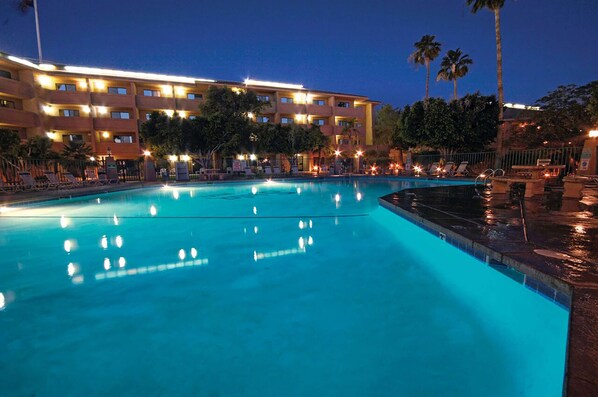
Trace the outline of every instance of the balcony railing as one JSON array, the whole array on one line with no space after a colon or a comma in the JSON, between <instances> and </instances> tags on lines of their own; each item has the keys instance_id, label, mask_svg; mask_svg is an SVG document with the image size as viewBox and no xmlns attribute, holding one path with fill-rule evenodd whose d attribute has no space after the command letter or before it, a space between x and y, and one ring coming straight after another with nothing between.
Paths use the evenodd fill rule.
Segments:
<instances>
[{"instance_id":1,"label":"balcony railing","mask_svg":"<svg viewBox=\"0 0 598 397\"><path fill-rule=\"evenodd\" d=\"M365 118L365 110L363 107L351 108L335 107L334 110L336 116L343 117L356 118L361 119Z\"/></svg>"},{"instance_id":2,"label":"balcony railing","mask_svg":"<svg viewBox=\"0 0 598 397\"><path fill-rule=\"evenodd\" d=\"M196 100L181 98L177 98L176 101L176 110L191 111L198 111L201 100Z\"/></svg>"},{"instance_id":3,"label":"balcony railing","mask_svg":"<svg viewBox=\"0 0 598 397\"><path fill-rule=\"evenodd\" d=\"M40 97L50 103L54 104L77 105L85 105L89 104L90 100L90 94L85 91L67 91L51 90L41 89Z\"/></svg>"},{"instance_id":4,"label":"balcony railing","mask_svg":"<svg viewBox=\"0 0 598 397\"><path fill-rule=\"evenodd\" d=\"M11 79L3 77L0 77L0 93L16 97L22 99L30 99L34 97L35 93L33 87L21 81Z\"/></svg>"},{"instance_id":5,"label":"balcony railing","mask_svg":"<svg viewBox=\"0 0 598 397\"><path fill-rule=\"evenodd\" d=\"M55 130L82 131L88 131L92 129L93 125L92 119L88 117L51 117L49 121L49 128Z\"/></svg>"},{"instance_id":6,"label":"balcony railing","mask_svg":"<svg viewBox=\"0 0 598 397\"><path fill-rule=\"evenodd\" d=\"M94 129L102 131L123 132L132 132L137 131L137 121L132 119L123 119L101 118L93 118Z\"/></svg>"},{"instance_id":7,"label":"balcony railing","mask_svg":"<svg viewBox=\"0 0 598 397\"><path fill-rule=\"evenodd\" d=\"M139 109L148 110L156 110L173 109L174 103L175 103L173 98L148 96L136 95L136 104Z\"/></svg>"},{"instance_id":8,"label":"balcony railing","mask_svg":"<svg viewBox=\"0 0 598 397\"><path fill-rule=\"evenodd\" d=\"M6 125L14 127L27 128L36 127L40 126L40 119L38 115L32 112L14 109L10 108L0 107L0 124Z\"/></svg>"},{"instance_id":9,"label":"balcony railing","mask_svg":"<svg viewBox=\"0 0 598 397\"><path fill-rule=\"evenodd\" d=\"M129 94L125 95L102 93L91 93L91 100L92 104L97 106L116 107L121 107L130 108L136 106L135 100L133 96Z\"/></svg>"}]
</instances>

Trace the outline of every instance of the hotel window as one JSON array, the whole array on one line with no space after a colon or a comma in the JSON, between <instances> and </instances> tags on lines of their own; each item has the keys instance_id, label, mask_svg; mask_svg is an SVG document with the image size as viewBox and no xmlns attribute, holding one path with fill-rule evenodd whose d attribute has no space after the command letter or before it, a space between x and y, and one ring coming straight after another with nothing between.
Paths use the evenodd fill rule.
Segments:
<instances>
[{"instance_id":1,"label":"hotel window","mask_svg":"<svg viewBox=\"0 0 598 397\"><path fill-rule=\"evenodd\" d=\"M337 107L346 108L350 108L350 103L345 101L341 101L337 103Z\"/></svg>"},{"instance_id":2,"label":"hotel window","mask_svg":"<svg viewBox=\"0 0 598 397\"><path fill-rule=\"evenodd\" d=\"M108 93L111 94L123 95L127 95L127 89L123 87L109 87L108 89Z\"/></svg>"},{"instance_id":3,"label":"hotel window","mask_svg":"<svg viewBox=\"0 0 598 397\"><path fill-rule=\"evenodd\" d=\"M314 99L313 101L312 99L312 103L313 105L324 106L325 104L325 100Z\"/></svg>"},{"instance_id":4,"label":"hotel window","mask_svg":"<svg viewBox=\"0 0 598 397\"><path fill-rule=\"evenodd\" d=\"M260 102L268 102L270 101L270 97L267 95L257 95L257 100Z\"/></svg>"},{"instance_id":5,"label":"hotel window","mask_svg":"<svg viewBox=\"0 0 598 397\"><path fill-rule=\"evenodd\" d=\"M292 104L294 102L293 99L294 98L288 97L282 97L281 99L281 103L285 103Z\"/></svg>"},{"instance_id":6,"label":"hotel window","mask_svg":"<svg viewBox=\"0 0 598 397\"><path fill-rule=\"evenodd\" d=\"M76 90L76 85L74 84L56 84L56 90L61 91L75 92Z\"/></svg>"},{"instance_id":7,"label":"hotel window","mask_svg":"<svg viewBox=\"0 0 598 397\"><path fill-rule=\"evenodd\" d=\"M259 116L255 118L258 123L268 123L270 121L269 117L265 116Z\"/></svg>"},{"instance_id":8,"label":"hotel window","mask_svg":"<svg viewBox=\"0 0 598 397\"><path fill-rule=\"evenodd\" d=\"M338 126L345 127L351 127L353 126L351 122L350 121L340 120L337 123Z\"/></svg>"},{"instance_id":9,"label":"hotel window","mask_svg":"<svg viewBox=\"0 0 598 397\"><path fill-rule=\"evenodd\" d=\"M130 119L130 113L128 112L118 111L115 111L111 112L111 118L116 119Z\"/></svg>"},{"instance_id":10,"label":"hotel window","mask_svg":"<svg viewBox=\"0 0 598 397\"><path fill-rule=\"evenodd\" d=\"M155 90L145 89L144 88L143 93L144 96L159 97L161 96L161 92L159 90Z\"/></svg>"},{"instance_id":11,"label":"hotel window","mask_svg":"<svg viewBox=\"0 0 598 397\"><path fill-rule=\"evenodd\" d=\"M60 115L64 117L79 117L80 115L79 110L69 109L64 109L60 110Z\"/></svg>"},{"instance_id":12,"label":"hotel window","mask_svg":"<svg viewBox=\"0 0 598 397\"><path fill-rule=\"evenodd\" d=\"M15 107L15 103L16 102L7 100L1 99L0 100L0 107L7 108L9 108L14 109Z\"/></svg>"},{"instance_id":13,"label":"hotel window","mask_svg":"<svg viewBox=\"0 0 598 397\"><path fill-rule=\"evenodd\" d=\"M294 122L294 118L284 117L282 117L281 120L281 124L293 124Z\"/></svg>"},{"instance_id":14,"label":"hotel window","mask_svg":"<svg viewBox=\"0 0 598 397\"><path fill-rule=\"evenodd\" d=\"M0 77L8 78L11 79L11 73L8 71L4 70L0 70Z\"/></svg>"},{"instance_id":15,"label":"hotel window","mask_svg":"<svg viewBox=\"0 0 598 397\"><path fill-rule=\"evenodd\" d=\"M71 134L67 135L63 135L63 142L80 142L78 143L84 142L83 135L77 134Z\"/></svg>"},{"instance_id":16,"label":"hotel window","mask_svg":"<svg viewBox=\"0 0 598 397\"><path fill-rule=\"evenodd\" d=\"M187 99L194 100L200 100L204 97L203 96L202 94L194 93L188 93L187 95Z\"/></svg>"},{"instance_id":17,"label":"hotel window","mask_svg":"<svg viewBox=\"0 0 598 397\"><path fill-rule=\"evenodd\" d=\"M320 126L326 125L326 120L324 119L314 119L313 122L313 124Z\"/></svg>"},{"instance_id":18,"label":"hotel window","mask_svg":"<svg viewBox=\"0 0 598 397\"><path fill-rule=\"evenodd\" d=\"M113 138L113 142L116 143L129 143L127 144L133 143L133 136L129 135L115 135Z\"/></svg>"}]
</instances>

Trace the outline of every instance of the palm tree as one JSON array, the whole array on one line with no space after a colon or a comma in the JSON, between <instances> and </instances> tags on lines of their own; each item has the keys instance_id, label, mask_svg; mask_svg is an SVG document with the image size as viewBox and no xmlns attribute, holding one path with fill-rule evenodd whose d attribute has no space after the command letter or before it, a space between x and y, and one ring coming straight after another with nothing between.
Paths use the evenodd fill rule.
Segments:
<instances>
[{"instance_id":1,"label":"palm tree","mask_svg":"<svg viewBox=\"0 0 598 397\"><path fill-rule=\"evenodd\" d=\"M503 88L502 65L502 45L500 27L500 9L504 6L505 0L467 0L467 5L472 7L471 10L474 13L484 8L488 9L494 13L495 19L495 32L496 42L497 64L498 97L499 113L499 120L503 121L503 115L504 95ZM497 150L499 154L497 160L502 152L503 144L503 129L501 125L499 128L497 138Z\"/></svg>"},{"instance_id":2,"label":"palm tree","mask_svg":"<svg viewBox=\"0 0 598 397\"><path fill-rule=\"evenodd\" d=\"M417 65L425 65L426 69L426 88L425 99L427 100L429 96L430 63L441 53L441 43L436 41L434 35L423 35L419 42L414 43L415 50L409 57L409 61Z\"/></svg>"},{"instance_id":3,"label":"palm tree","mask_svg":"<svg viewBox=\"0 0 598 397\"><path fill-rule=\"evenodd\" d=\"M65 145L62 151L62 156L65 158L75 160L87 160L88 157L92 156L93 152L91 147L81 141L71 141Z\"/></svg>"},{"instance_id":4,"label":"palm tree","mask_svg":"<svg viewBox=\"0 0 598 397\"><path fill-rule=\"evenodd\" d=\"M437 81L442 80L448 81L452 79L454 86L454 100L458 100L457 89L457 79L465 76L469 72L469 67L473 62L467 54L463 54L459 48L456 50L449 50L442 60L440 69L437 75Z\"/></svg>"},{"instance_id":5,"label":"palm tree","mask_svg":"<svg viewBox=\"0 0 598 397\"><path fill-rule=\"evenodd\" d=\"M18 7L21 12L26 13L31 7L34 11L36 27L37 41L38 49L39 63L42 63L42 54L40 34L38 13L37 0L19 0Z\"/></svg>"}]
</instances>

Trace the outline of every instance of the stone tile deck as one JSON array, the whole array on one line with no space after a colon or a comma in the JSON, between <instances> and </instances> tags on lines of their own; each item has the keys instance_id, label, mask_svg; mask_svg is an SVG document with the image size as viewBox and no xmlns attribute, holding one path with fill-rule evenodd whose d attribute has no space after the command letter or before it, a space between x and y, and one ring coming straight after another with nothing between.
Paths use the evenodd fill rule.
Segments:
<instances>
[{"instance_id":1,"label":"stone tile deck","mask_svg":"<svg viewBox=\"0 0 598 397\"><path fill-rule=\"evenodd\" d=\"M536 198L526 198L523 202L524 223L518 199L502 194L495 197L472 185L408 189L380 198L380 204L506 273L510 267L522 273L527 286L570 308L568 352L564 389L564 393L569 396L598 396L598 206L595 198L588 196L581 200L563 199L557 194ZM552 256L539 255L536 250L549 250Z\"/></svg>"}]
</instances>

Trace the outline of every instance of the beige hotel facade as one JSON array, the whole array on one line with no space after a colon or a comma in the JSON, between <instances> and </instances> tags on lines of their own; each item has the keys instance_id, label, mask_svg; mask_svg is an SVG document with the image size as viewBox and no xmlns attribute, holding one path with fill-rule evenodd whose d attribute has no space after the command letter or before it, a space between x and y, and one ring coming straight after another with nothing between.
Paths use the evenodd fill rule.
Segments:
<instances>
[{"instance_id":1,"label":"beige hotel facade","mask_svg":"<svg viewBox=\"0 0 598 397\"><path fill-rule=\"evenodd\" d=\"M210 86L223 86L254 91L260 99L271 104L259 115L254 116L254 122L290 124L318 124L325 135L341 150L358 148L365 149L373 143L373 128L374 108L378 103L364 96L307 89L301 85L252 80L238 82L140 72L123 71L100 68L38 63L0 52L0 129L17 130L23 140L33 136L47 136L52 139L54 150L60 151L68 141L82 141L89 145L97 156L106 156L109 150L117 160L135 159L142 155L143 149L139 137L139 127L153 111L163 111L170 115L177 111L182 117L195 117L199 115L199 106ZM342 132L347 123L353 123L355 127L352 146Z\"/></svg>"}]
</instances>

